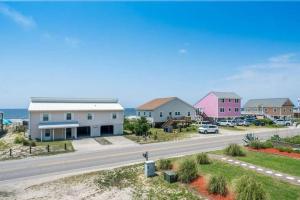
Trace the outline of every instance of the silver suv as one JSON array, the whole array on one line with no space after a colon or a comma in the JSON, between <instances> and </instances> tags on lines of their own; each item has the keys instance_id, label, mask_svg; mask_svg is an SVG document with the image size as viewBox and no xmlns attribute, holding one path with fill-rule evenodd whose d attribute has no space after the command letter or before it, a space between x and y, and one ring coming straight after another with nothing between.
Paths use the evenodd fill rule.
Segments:
<instances>
[{"instance_id":1,"label":"silver suv","mask_svg":"<svg viewBox=\"0 0 300 200\"><path fill-rule=\"evenodd\" d=\"M291 126L292 124L292 122L290 120L278 119L273 122L277 125L287 126Z\"/></svg>"}]
</instances>

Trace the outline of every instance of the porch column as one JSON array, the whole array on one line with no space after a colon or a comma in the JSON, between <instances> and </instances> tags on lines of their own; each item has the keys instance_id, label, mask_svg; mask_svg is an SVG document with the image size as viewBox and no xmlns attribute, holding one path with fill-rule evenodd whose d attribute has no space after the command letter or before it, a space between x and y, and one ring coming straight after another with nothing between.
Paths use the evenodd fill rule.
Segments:
<instances>
[{"instance_id":1,"label":"porch column","mask_svg":"<svg viewBox=\"0 0 300 200\"><path fill-rule=\"evenodd\" d=\"M43 140L43 129L40 129L40 137L42 143Z\"/></svg>"},{"instance_id":2,"label":"porch column","mask_svg":"<svg viewBox=\"0 0 300 200\"><path fill-rule=\"evenodd\" d=\"M54 130L56 129L52 129L52 139L54 142L54 137L55 131Z\"/></svg>"},{"instance_id":3,"label":"porch column","mask_svg":"<svg viewBox=\"0 0 300 200\"><path fill-rule=\"evenodd\" d=\"M66 128L64 128L64 129L65 141L66 139Z\"/></svg>"},{"instance_id":4,"label":"porch column","mask_svg":"<svg viewBox=\"0 0 300 200\"><path fill-rule=\"evenodd\" d=\"M75 126L74 131L74 136L76 140L77 138L77 128Z\"/></svg>"}]
</instances>

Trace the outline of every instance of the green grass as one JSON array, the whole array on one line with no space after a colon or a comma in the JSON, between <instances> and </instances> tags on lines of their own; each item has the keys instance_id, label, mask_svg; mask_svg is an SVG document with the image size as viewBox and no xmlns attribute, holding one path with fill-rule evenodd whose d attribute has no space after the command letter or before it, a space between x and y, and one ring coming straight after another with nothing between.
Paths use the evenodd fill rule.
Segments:
<instances>
[{"instance_id":1,"label":"green grass","mask_svg":"<svg viewBox=\"0 0 300 200\"><path fill-rule=\"evenodd\" d=\"M246 156L242 157L236 157L236 159L246 162L254 164L260 166L268 168L285 173L292 175L299 176L300 178L300 161L299 159L295 159L283 156L274 155L265 153L258 152L246 151Z\"/></svg>"},{"instance_id":2,"label":"green grass","mask_svg":"<svg viewBox=\"0 0 300 200\"><path fill-rule=\"evenodd\" d=\"M198 165L199 174L212 176L213 175L223 175L228 183L230 183L230 188L234 188L234 183L243 175L247 175L254 176L255 180L263 185L263 189L267 192L272 200L294 200L299 199L300 195L300 187L292 185L288 183L269 177L259 174L253 171L248 170L238 166L234 166L230 164L224 163L220 161L213 161L213 163L209 165Z\"/></svg>"},{"instance_id":3,"label":"green grass","mask_svg":"<svg viewBox=\"0 0 300 200\"><path fill-rule=\"evenodd\" d=\"M71 141L67 140L65 141L58 141L42 142L36 142L36 145L39 146L47 148L47 145L51 146L50 147L50 152L55 153L71 152L75 150L74 149ZM65 150L65 143L67 146L67 150Z\"/></svg>"},{"instance_id":4,"label":"green grass","mask_svg":"<svg viewBox=\"0 0 300 200\"><path fill-rule=\"evenodd\" d=\"M164 129L152 128L150 130L152 134L147 137L146 139L142 136L136 136L135 134L131 134L125 133L124 136L129 139L139 143L142 144L159 142L163 142L167 141L178 140L190 137L194 134L197 133L197 130L193 129L189 129L189 130L182 128L182 132L180 132L177 130L176 129L176 133L167 133L162 130Z\"/></svg>"},{"instance_id":5,"label":"green grass","mask_svg":"<svg viewBox=\"0 0 300 200\"><path fill-rule=\"evenodd\" d=\"M278 155L274 155L266 153L259 152L255 152L244 149L246 156L240 157L233 157L236 159L256 165L268 168L285 173L296 176L300 176L300 160ZM220 150L211 152L211 153L220 154L218 155L224 154L224 151Z\"/></svg>"}]
</instances>

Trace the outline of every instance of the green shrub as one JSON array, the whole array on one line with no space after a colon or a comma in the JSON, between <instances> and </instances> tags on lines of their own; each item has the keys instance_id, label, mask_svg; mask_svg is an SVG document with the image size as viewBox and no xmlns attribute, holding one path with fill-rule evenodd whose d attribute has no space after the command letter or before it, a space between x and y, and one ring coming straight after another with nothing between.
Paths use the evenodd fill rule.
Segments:
<instances>
[{"instance_id":1,"label":"green shrub","mask_svg":"<svg viewBox=\"0 0 300 200\"><path fill-rule=\"evenodd\" d=\"M209 193L214 194L219 194L223 196L226 196L228 192L227 185L225 178L223 175L218 175L220 176L212 176L209 181L208 185L208 189Z\"/></svg>"},{"instance_id":2,"label":"green shrub","mask_svg":"<svg viewBox=\"0 0 300 200\"><path fill-rule=\"evenodd\" d=\"M274 146L272 142L271 141L267 141L265 142L264 143L264 148L273 148Z\"/></svg>"},{"instance_id":3,"label":"green shrub","mask_svg":"<svg viewBox=\"0 0 300 200\"><path fill-rule=\"evenodd\" d=\"M259 119L257 120L266 124L264 125L272 125L275 123L270 119L264 118L266 119Z\"/></svg>"},{"instance_id":4,"label":"green shrub","mask_svg":"<svg viewBox=\"0 0 300 200\"><path fill-rule=\"evenodd\" d=\"M259 149L272 148L273 146L272 142L270 141L262 142L258 140L254 140L250 142L249 145L251 147L255 149Z\"/></svg>"},{"instance_id":5,"label":"green shrub","mask_svg":"<svg viewBox=\"0 0 300 200\"><path fill-rule=\"evenodd\" d=\"M197 164L209 164L210 162L210 161L207 154L205 153L201 153L197 155L196 158Z\"/></svg>"},{"instance_id":6,"label":"green shrub","mask_svg":"<svg viewBox=\"0 0 300 200\"><path fill-rule=\"evenodd\" d=\"M14 140L14 143L18 144L22 144L24 140L27 140L23 137L25 136L19 135L17 135Z\"/></svg>"},{"instance_id":7,"label":"green shrub","mask_svg":"<svg viewBox=\"0 0 300 200\"><path fill-rule=\"evenodd\" d=\"M245 156L245 152L242 149L242 147L236 144L230 144L224 151L226 155L233 156Z\"/></svg>"},{"instance_id":8,"label":"green shrub","mask_svg":"<svg viewBox=\"0 0 300 200\"><path fill-rule=\"evenodd\" d=\"M296 135L298 136L288 137L283 139L284 141L289 143L296 144L300 144L300 135Z\"/></svg>"},{"instance_id":9,"label":"green shrub","mask_svg":"<svg viewBox=\"0 0 300 200\"><path fill-rule=\"evenodd\" d=\"M4 150L9 147L7 143L3 141L0 140L0 150Z\"/></svg>"},{"instance_id":10,"label":"green shrub","mask_svg":"<svg viewBox=\"0 0 300 200\"><path fill-rule=\"evenodd\" d=\"M291 147L277 147L277 149L281 152L286 152L290 153L294 151L293 150Z\"/></svg>"},{"instance_id":11,"label":"green shrub","mask_svg":"<svg viewBox=\"0 0 300 200\"><path fill-rule=\"evenodd\" d=\"M158 161L158 169L161 170L167 170L172 169L172 163L170 159L162 159Z\"/></svg>"},{"instance_id":12,"label":"green shrub","mask_svg":"<svg viewBox=\"0 0 300 200\"><path fill-rule=\"evenodd\" d=\"M188 183L197 177L197 167L195 161L190 159L186 159L179 165L178 174L178 178L181 182L186 183Z\"/></svg>"},{"instance_id":13,"label":"green shrub","mask_svg":"<svg viewBox=\"0 0 300 200\"><path fill-rule=\"evenodd\" d=\"M261 184L257 182L254 178L246 175L244 175L237 181L236 188L237 200L265 200L267 199L267 195L263 188Z\"/></svg>"}]
</instances>

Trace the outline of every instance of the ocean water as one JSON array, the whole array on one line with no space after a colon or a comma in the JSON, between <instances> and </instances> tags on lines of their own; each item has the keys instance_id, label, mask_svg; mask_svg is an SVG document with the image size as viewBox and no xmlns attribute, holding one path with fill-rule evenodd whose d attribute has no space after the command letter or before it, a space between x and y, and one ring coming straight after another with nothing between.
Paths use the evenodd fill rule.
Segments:
<instances>
[{"instance_id":1,"label":"ocean water","mask_svg":"<svg viewBox=\"0 0 300 200\"><path fill-rule=\"evenodd\" d=\"M3 112L4 114L4 118L7 119L28 119L28 110L26 109L0 109L0 112ZM136 114L136 112L135 108L125 108L124 112L125 116L137 115Z\"/></svg>"}]
</instances>

